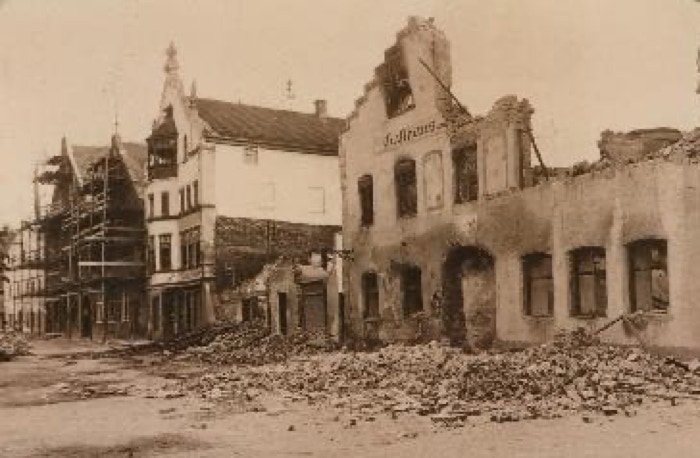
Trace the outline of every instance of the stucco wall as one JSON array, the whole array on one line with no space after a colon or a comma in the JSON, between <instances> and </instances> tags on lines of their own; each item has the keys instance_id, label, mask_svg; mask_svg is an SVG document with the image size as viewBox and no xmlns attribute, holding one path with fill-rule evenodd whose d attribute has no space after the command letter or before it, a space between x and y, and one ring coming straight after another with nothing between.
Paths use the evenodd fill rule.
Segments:
<instances>
[{"instance_id":1,"label":"stucco wall","mask_svg":"<svg viewBox=\"0 0 700 458\"><path fill-rule=\"evenodd\" d=\"M340 225L342 217L338 157L258 148L257 163L246 162L244 155L244 147L231 145L217 144L214 172L214 185L215 203L218 215L225 216L261 219L272 219L282 221L321 225Z\"/></svg>"},{"instance_id":2,"label":"stucco wall","mask_svg":"<svg viewBox=\"0 0 700 458\"><path fill-rule=\"evenodd\" d=\"M581 326L593 329L630 310L629 276L627 243L645 239L663 239L668 241L668 267L670 283L670 305L668 313L650 315L643 326L643 336L647 343L655 347L700 349L700 337L695 330L700 324L700 314L694 300L699 289L693 275L693 260L699 255L695 240L698 236L700 213L700 172L695 164L650 161L615 170L554 182L466 205L455 213L453 222L433 227L420 236L407 238L397 233L392 244L374 245L355 238L355 261L345 268L349 273L348 294L352 296L353 320L356 329L362 329L360 277L363 271L374 270L379 273L382 328L381 337L388 340L409 338L415 324L401 316L400 283L391 267L402 262L421 266L424 309L433 317L435 336L439 335L440 311L431 307L433 295L441 289L444 261L452 246L474 246L486 250L495 260L496 314L497 337L501 340L515 342L540 342L551 338L556 330ZM569 251L581 246L602 246L606 249L607 317L581 318L571 315ZM535 318L524 314L522 256L534 252L551 253L553 260L555 307L553 317ZM621 324L602 333L604 340L621 344L634 343L634 335Z\"/></svg>"}]
</instances>

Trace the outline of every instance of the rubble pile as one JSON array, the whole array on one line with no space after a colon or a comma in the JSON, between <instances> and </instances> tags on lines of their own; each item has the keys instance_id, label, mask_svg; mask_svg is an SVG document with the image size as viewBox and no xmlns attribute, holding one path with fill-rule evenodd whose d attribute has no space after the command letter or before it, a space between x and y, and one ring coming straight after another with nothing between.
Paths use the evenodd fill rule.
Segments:
<instances>
[{"instance_id":1,"label":"rubble pile","mask_svg":"<svg viewBox=\"0 0 700 458\"><path fill-rule=\"evenodd\" d=\"M609 170L614 168L647 161L663 160L670 161L685 161L696 164L700 159L700 127L690 131L682 134L678 140L671 142L678 137L672 133L665 139L652 139L651 144L640 145L639 150L632 154L611 153L608 147L604 145L606 136L617 136L634 135L634 132L627 134L614 134L608 131L603 132L603 138L599 144L600 148L600 158L591 162L586 160L580 161L567 168L548 168L550 178L556 180ZM533 178L536 184L546 182L545 173L542 167L536 165L532 168Z\"/></svg>"},{"instance_id":2,"label":"rubble pile","mask_svg":"<svg viewBox=\"0 0 700 458\"><path fill-rule=\"evenodd\" d=\"M337 349L336 344L324 336L314 336L306 333L298 332L289 337L278 335L272 335L262 322L245 322L229 332L221 332L206 345L200 346L193 346L187 349L186 353L194 359L204 363L220 365L261 365L282 362L293 356L308 355L331 351Z\"/></svg>"},{"instance_id":3,"label":"rubble pile","mask_svg":"<svg viewBox=\"0 0 700 458\"><path fill-rule=\"evenodd\" d=\"M7 332L0 332L0 362L4 361L8 361L17 356L21 356L30 354L30 345L25 336L17 332L9 331Z\"/></svg>"},{"instance_id":4,"label":"rubble pile","mask_svg":"<svg viewBox=\"0 0 700 458\"><path fill-rule=\"evenodd\" d=\"M209 374L185 383L188 390L194 390L209 398L253 399L267 391L280 391L293 400L303 400L313 403L328 403L332 406L371 416L383 412L395 415L407 411L429 416L437 422L463 421L470 416L487 415L490 420L499 422L538 418L554 418L573 412L599 412L606 415L621 413L632 415L636 406L652 400L700 396L700 384L693 373L639 349L601 345L589 334L578 331L557 336L553 343L515 352L468 355L459 350L434 343L417 346L392 345L373 353L351 353L343 352L292 359L285 363L261 367L237 368Z\"/></svg>"}]
</instances>

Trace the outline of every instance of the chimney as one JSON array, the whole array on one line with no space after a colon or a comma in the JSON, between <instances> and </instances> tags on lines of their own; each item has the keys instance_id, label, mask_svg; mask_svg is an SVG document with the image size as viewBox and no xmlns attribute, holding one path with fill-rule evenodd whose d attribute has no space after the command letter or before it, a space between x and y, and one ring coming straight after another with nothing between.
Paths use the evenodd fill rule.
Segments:
<instances>
[{"instance_id":1,"label":"chimney","mask_svg":"<svg viewBox=\"0 0 700 458\"><path fill-rule=\"evenodd\" d=\"M323 119L327 118L328 114L327 113L327 102L328 101L319 99L314 102L315 106L315 112L316 116L322 119Z\"/></svg>"}]
</instances>

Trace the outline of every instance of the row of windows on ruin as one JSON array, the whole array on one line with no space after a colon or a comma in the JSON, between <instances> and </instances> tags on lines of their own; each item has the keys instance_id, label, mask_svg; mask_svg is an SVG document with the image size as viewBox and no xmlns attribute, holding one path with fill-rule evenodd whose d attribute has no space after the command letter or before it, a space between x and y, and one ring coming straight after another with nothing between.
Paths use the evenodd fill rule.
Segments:
<instances>
[{"instance_id":1,"label":"row of windows on ruin","mask_svg":"<svg viewBox=\"0 0 700 458\"><path fill-rule=\"evenodd\" d=\"M147 263L149 274L162 271L165 272L174 270L174 266L172 254L173 247L172 240L172 234L168 233L164 233L157 236L158 243L156 248L156 236L149 236L148 244ZM179 233L180 249L180 269L184 270L196 268L202 265L200 234L200 227L196 226Z\"/></svg>"},{"instance_id":2,"label":"row of windows on ruin","mask_svg":"<svg viewBox=\"0 0 700 458\"><path fill-rule=\"evenodd\" d=\"M631 311L646 311L667 312L669 305L669 282L667 256L667 242L663 240L641 240L628 245L628 255L630 270L629 290ZM569 252L570 280L570 315L576 317L607 317L606 251L601 247L583 247ZM534 317L551 317L554 313L554 287L551 254L534 253L522 257L523 314ZM423 310L421 268L414 266L403 266L400 275L400 280L403 314L407 317ZM378 276L376 272L367 272L362 275L363 312L365 319L379 318L380 308Z\"/></svg>"},{"instance_id":3,"label":"row of windows on ruin","mask_svg":"<svg viewBox=\"0 0 700 458\"><path fill-rule=\"evenodd\" d=\"M191 184L184 186L179 189L179 198L180 210L179 214L184 214L196 210L199 206L199 184L198 180L194 180ZM158 217L171 217L170 193L164 190L160 196L160 213ZM156 217L155 195L151 192L148 196L148 218L152 219Z\"/></svg>"},{"instance_id":4,"label":"row of windows on ruin","mask_svg":"<svg viewBox=\"0 0 700 458\"><path fill-rule=\"evenodd\" d=\"M468 147L453 150L452 154L453 178L454 182L453 193L453 202L458 204L478 199L477 151L475 144ZM394 182L396 193L396 199L397 217L401 218L412 217L417 214L418 206L418 195L415 160L408 158L402 158L397 161L394 168ZM365 174L358 179L358 190L360 206L360 221L362 226L371 226L374 222L374 183L372 174ZM441 199L440 195L437 199Z\"/></svg>"}]
</instances>

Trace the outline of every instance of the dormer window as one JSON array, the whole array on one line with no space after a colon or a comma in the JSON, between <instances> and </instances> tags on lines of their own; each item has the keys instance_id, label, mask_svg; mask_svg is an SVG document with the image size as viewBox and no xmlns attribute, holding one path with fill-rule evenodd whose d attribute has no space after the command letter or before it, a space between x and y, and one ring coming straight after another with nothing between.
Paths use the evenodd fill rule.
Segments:
<instances>
[{"instance_id":1,"label":"dormer window","mask_svg":"<svg viewBox=\"0 0 700 458\"><path fill-rule=\"evenodd\" d=\"M244 148L244 163L254 165L258 163L258 147L255 145L249 145Z\"/></svg>"}]
</instances>

